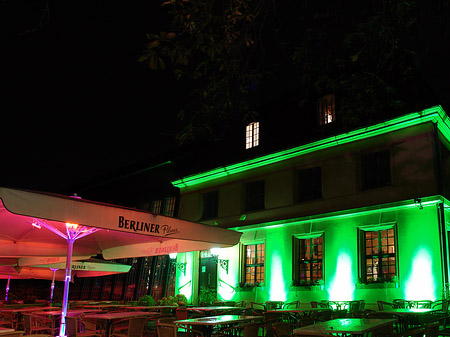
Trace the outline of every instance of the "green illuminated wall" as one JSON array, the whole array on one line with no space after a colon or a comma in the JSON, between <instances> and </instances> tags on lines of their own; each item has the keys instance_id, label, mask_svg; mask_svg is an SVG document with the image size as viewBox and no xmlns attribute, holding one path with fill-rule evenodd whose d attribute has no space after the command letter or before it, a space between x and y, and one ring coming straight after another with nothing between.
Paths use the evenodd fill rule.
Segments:
<instances>
[{"instance_id":1,"label":"green illuminated wall","mask_svg":"<svg viewBox=\"0 0 450 337\"><path fill-rule=\"evenodd\" d=\"M243 231L242 244L264 242L266 246L266 266L265 285L255 288L241 289L237 286L239 282L239 245L221 250L219 258L229 260L228 273L218 266L218 299L239 301L243 300L261 302L269 300L280 301L289 301L298 300L307 307L310 301L327 299L338 300L365 299L369 307L374 306L377 300L391 301L396 298L417 299L436 299L441 297L443 289L442 278L442 269L437 205L441 199L435 198L423 203L423 209L419 209L412 200L398 205L388 204L375 210L371 208L363 208L344 213L330 214L326 217L318 217L303 221L296 219L282 224L268 223L248 229L238 228ZM393 223L397 225L398 251L398 283L387 283L375 285L365 285L358 283L358 252L357 231L359 227L384 225ZM292 236L303 235L310 233L324 233L324 286L302 287L292 286ZM178 254L177 262L187 262L186 275L178 272L177 288L193 302L192 294L194 293L196 273L195 265L199 255L195 253Z\"/></svg>"},{"instance_id":2,"label":"green illuminated wall","mask_svg":"<svg viewBox=\"0 0 450 337\"><path fill-rule=\"evenodd\" d=\"M237 291L233 298L235 300L262 301L269 300L298 300L309 305L310 300L320 300L324 299L339 300L365 299L367 303L374 305L378 299L390 301L396 298L419 299L435 299L441 297L442 287L442 272L436 202L431 202L421 210L413 204L388 208L381 210L359 209L347 214L334 214L327 218L301 222L295 221L281 225L268 225L244 231L242 241L251 243L253 237L258 237L257 241L265 240L266 246L266 286L255 289ZM361 226L388 224L396 223L398 235L399 282L374 285L363 285L358 282L358 254L357 229ZM291 285L292 277L292 235L323 232L324 238L324 287L295 287Z\"/></svg>"}]
</instances>

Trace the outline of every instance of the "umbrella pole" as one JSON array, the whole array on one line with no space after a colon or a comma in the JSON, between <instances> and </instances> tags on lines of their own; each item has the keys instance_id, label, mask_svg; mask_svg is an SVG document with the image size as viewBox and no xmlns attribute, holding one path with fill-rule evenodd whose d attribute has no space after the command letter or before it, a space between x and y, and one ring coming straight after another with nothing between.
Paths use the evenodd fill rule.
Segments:
<instances>
[{"instance_id":1,"label":"umbrella pole","mask_svg":"<svg viewBox=\"0 0 450 337\"><path fill-rule=\"evenodd\" d=\"M55 274L58 269L54 268L50 268L53 272L52 282L51 285L50 302L51 303L53 303L53 297L55 285Z\"/></svg>"},{"instance_id":2,"label":"umbrella pole","mask_svg":"<svg viewBox=\"0 0 450 337\"><path fill-rule=\"evenodd\" d=\"M65 329L66 327L65 320L67 312L68 301L69 287L71 276L71 263L73 248L73 244L75 240L69 237L67 238L68 246L68 250L66 264L66 270L64 284L64 290L62 308L59 337L66 337Z\"/></svg>"},{"instance_id":3,"label":"umbrella pole","mask_svg":"<svg viewBox=\"0 0 450 337\"><path fill-rule=\"evenodd\" d=\"M8 294L10 286L10 275L8 275L8 279L6 287L5 296L5 303L7 303L8 299Z\"/></svg>"}]
</instances>

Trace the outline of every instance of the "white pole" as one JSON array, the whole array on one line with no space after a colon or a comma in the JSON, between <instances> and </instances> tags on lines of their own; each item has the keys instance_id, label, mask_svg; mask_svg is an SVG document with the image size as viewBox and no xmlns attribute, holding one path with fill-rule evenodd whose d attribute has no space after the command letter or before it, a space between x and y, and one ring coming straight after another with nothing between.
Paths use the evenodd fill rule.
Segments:
<instances>
[{"instance_id":1,"label":"white pole","mask_svg":"<svg viewBox=\"0 0 450 337\"><path fill-rule=\"evenodd\" d=\"M71 278L71 263L73 248L73 244L76 239L69 237L67 238L68 244L68 250L66 264L66 270L64 284L64 290L62 308L59 337L66 337L65 330L66 327L65 320L67 312L68 298L69 290L69 286Z\"/></svg>"}]
</instances>

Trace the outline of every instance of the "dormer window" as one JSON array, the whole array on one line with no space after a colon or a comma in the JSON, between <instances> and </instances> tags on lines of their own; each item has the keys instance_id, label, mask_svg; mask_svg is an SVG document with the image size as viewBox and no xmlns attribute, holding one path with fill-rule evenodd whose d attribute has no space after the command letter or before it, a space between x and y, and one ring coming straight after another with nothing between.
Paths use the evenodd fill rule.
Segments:
<instances>
[{"instance_id":1,"label":"dormer window","mask_svg":"<svg viewBox=\"0 0 450 337\"><path fill-rule=\"evenodd\" d=\"M249 149L255 147L259 145L259 122L252 122L246 126L246 149Z\"/></svg>"},{"instance_id":2,"label":"dormer window","mask_svg":"<svg viewBox=\"0 0 450 337\"><path fill-rule=\"evenodd\" d=\"M335 99L334 94L330 94L323 97L318 100L318 110L319 124L322 125L331 123L335 121L336 120L335 113Z\"/></svg>"}]
</instances>

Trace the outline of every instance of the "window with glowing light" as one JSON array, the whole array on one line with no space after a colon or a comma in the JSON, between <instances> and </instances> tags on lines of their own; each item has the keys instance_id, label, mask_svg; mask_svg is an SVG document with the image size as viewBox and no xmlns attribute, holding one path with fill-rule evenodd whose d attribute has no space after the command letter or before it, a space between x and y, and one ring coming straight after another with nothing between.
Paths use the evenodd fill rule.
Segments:
<instances>
[{"instance_id":1,"label":"window with glowing light","mask_svg":"<svg viewBox=\"0 0 450 337\"><path fill-rule=\"evenodd\" d=\"M295 285L312 285L316 284L323 279L323 235L318 236L303 238L294 238L293 255L294 264L293 279Z\"/></svg>"},{"instance_id":2,"label":"window with glowing light","mask_svg":"<svg viewBox=\"0 0 450 337\"><path fill-rule=\"evenodd\" d=\"M265 270L265 243L259 243L255 244L243 245L244 271L244 275L243 282L247 286L255 286L261 284L261 282L264 282Z\"/></svg>"},{"instance_id":3,"label":"window with glowing light","mask_svg":"<svg viewBox=\"0 0 450 337\"><path fill-rule=\"evenodd\" d=\"M397 254L396 231L394 226L390 228L374 230L360 230L361 252L361 281L364 283L373 283L391 281L397 276Z\"/></svg>"},{"instance_id":4,"label":"window with glowing light","mask_svg":"<svg viewBox=\"0 0 450 337\"><path fill-rule=\"evenodd\" d=\"M334 94L329 94L318 99L317 104L319 123L321 125L329 124L335 121L336 120L335 113L335 99Z\"/></svg>"},{"instance_id":5,"label":"window with glowing light","mask_svg":"<svg viewBox=\"0 0 450 337\"><path fill-rule=\"evenodd\" d=\"M246 126L246 149L251 149L249 148L257 147L259 144L259 122L252 122Z\"/></svg>"}]
</instances>

